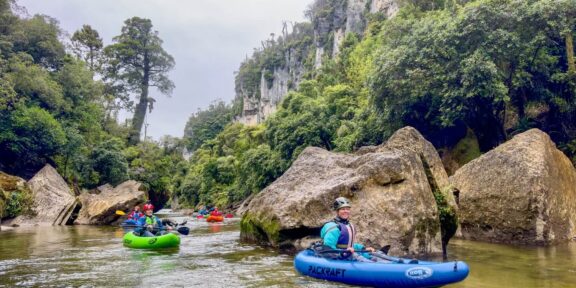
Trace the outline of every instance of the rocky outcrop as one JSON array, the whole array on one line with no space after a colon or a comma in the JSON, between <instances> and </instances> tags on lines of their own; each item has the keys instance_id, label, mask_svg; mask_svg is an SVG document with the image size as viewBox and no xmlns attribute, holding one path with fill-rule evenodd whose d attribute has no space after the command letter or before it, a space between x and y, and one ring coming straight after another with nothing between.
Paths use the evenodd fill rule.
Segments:
<instances>
[{"instance_id":1,"label":"rocky outcrop","mask_svg":"<svg viewBox=\"0 0 576 288\"><path fill-rule=\"evenodd\" d=\"M519 135L460 168L450 179L454 187L459 190L460 218L463 236L468 239L519 244L552 244L567 241L576 236L576 172L569 159L557 148L548 135L538 129L532 129Z\"/></svg>"},{"instance_id":2,"label":"rocky outcrop","mask_svg":"<svg viewBox=\"0 0 576 288\"><path fill-rule=\"evenodd\" d=\"M7 222L10 225L17 225L21 226L28 225L65 225L70 217L77 203L76 198L68 185L53 167L48 164L38 172L33 178L29 180L27 184L33 194L34 199L32 215L21 215Z\"/></svg>"},{"instance_id":3,"label":"rocky outcrop","mask_svg":"<svg viewBox=\"0 0 576 288\"><path fill-rule=\"evenodd\" d=\"M397 0L371 0L370 7L370 13L377 13L379 12L384 14L387 18L391 18L394 17L399 10L399 1Z\"/></svg>"},{"instance_id":4,"label":"rocky outcrop","mask_svg":"<svg viewBox=\"0 0 576 288\"><path fill-rule=\"evenodd\" d=\"M394 133L386 143L378 148L376 151L385 151L388 149L399 149L413 152L419 157L423 164L427 177L428 183L435 197L439 209L442 238L443 257L447 257L447 246L449 241L456 233L458 229L458 210L454 195L455 191L450 186L448 176L441 159L435 147L428 141L415 129L411 127L405 127Z\"/></svg>"},{"instance_id":5,"label":"rocky outcrop","mask_svg":"<svg viewBox=\"0 0 576 288\"><path fill-rule=\"evenodd\" d=\"M352 33L362 36L366 26L366 15L372 13L382 13L389 18L394 16L399 8L398 0L335 0L331 1L317 0L310 6L309 15L313 23L303 23L295 24L290 34L285 26L282 38L272 41L273 45L263 45L263 50L253 55L252 60L262 64L256 69L258 76L236 77L236 101L242 101L243 109L236 121L249 125L255 125L262 122L272 113L276 110L276 106L289 91L297 89L304 75L322 66L322 59L326 56L334 58L339 54L341 45L347 33ZM276 55L272 58L261 60L262 55ZM307 64L309 60L310 54L314 55L313 63ZM248 65L248 59L241 65Z\"/></svg>"},{"instance_id":6,"label":"rocky outcrop","mask_svg":"<svg viewBox=\"0 0 576 288\"><path fill-rule=\"evenodd\" d=\"M113 189L108 189L103 191L99 194L82 193L79 197L82 207L77 218L74 222L74 224L78 224L85 225L89 224L98 225L110 224L118 220L119 216L115 214L115 210L129 211L136 205L145 201L145 192L140 190L142 184L133 180L129 180L117 186Z\"/></svg>"},{"instance_id":7,"label":"rocky outcrop","mask_svg":"<svg viewBox=\"0 0 576 288\"><path fill-rule=\"evenodd\" d=\"M358 229L358 241L375 246L392 245L392 253L403 254L428 254L441 252L440 224L435 199L423 159L427 159L429 146L419 143L412 143L416 130L409 128L398 131L396 137L391 138L389 146L374 147L369 151L355 155L337 154L319 148L309 147L304 150L290 168L279 178L252 199L245 209L241 224L241 238L245 240L256 241L277 247L291 249L309 242L317 236L322 225L334 217L334 212L330 207L335 198L342 196L350 198L353 204L353 222ZM447 183L447 176L440 171L432 170L440 183ZM434 159L431 155L427 165L433 167L440 161L437 153Z\"/></svg>"}]
</instances>

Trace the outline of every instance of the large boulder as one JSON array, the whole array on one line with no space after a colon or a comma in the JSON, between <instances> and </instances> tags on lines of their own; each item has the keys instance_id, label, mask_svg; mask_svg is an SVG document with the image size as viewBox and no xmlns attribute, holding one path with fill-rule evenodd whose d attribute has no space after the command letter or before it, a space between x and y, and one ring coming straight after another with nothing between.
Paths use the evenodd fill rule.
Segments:
<instances>
[{"instance_id":1,"label":"large boulder","mask_svg":"<svg viewBox=\"0 0 576 288\"><path fill-rule=\"evenodd\" d=\"M78 216L74 222L75 224L88 225L86 224L103 225L110 224L118 220L119 216L115 214L115 210L129 211L136 205L145 201L145 191L140 191L142 184L133 180L129 180L112 189L102 189L101 194L94 194L86 192L82 193L79 197L82 207L79 212Z\"/></svg>"},{"instance_id":2,"label":"large boulder","mask_svg":"<svg viewBox=\"0 0 576 288\"><path fill-rule=\"evenodd\" d=\"M77 203L76 198L67 183L51 165L47 164L33 178L29 180L27 184L33 194L34 199L32 211L31 215L21 215L7 222L11 225L17 225L21 226L34 225L40 225L44 226L55 225L65 225L70 217Z\"/></svg>"},{"instance_id":3,"label":"large boulder","mask_svg":"<svg viewBox=\"0 0 576 288\"><path fill-rule=\"evenodd\" d=\"M428 141L413 127L405 127L395 132L385 144L380 146L376 151L385 151L391 149L398 149L415 153L421 159L428 177L429 184L432 189L442 193L449 207L457 209L456 201L450 187L449 178L437 151L433 145Z\"/></svg>"},{"instance_id":4,"label":"large boulder","mask_svg":"<svg viewBox=\"0 0 576 288\"><path fill-rule=\"evenodd\" d=\"M450 179L453 184L460 192L460 217L463 236L468 239L519 244L530 244L545 245L567 241L576 236L576 172L571 162L555 145L547 134L537 129L532 129L519 135L460 168Z\"/></svg>"},{"instance_id":5,"label":"large boulder","mask_svg":"<svg viewBox=\"0 0 576 288\"><path fill-rule=\"evenodd\" d=\"M309 243L310 239L319 235L319 231L324 223L331 220L336 214L330 209L334 199L342 195L351 199L353 207L352 220L358 231L358 241L376 247L392 244L392 253L405 254L424 254L437 253L441 251L439 222L436 203L421 158L417 154L406 150L392 149L375 152L366 151L361 155L352 155L333 153L319 148L307 147L284 174L252 199L245 210L241 223L241 238L287 249L301 248L297 243Z\"/></svg>"}]
</instances>

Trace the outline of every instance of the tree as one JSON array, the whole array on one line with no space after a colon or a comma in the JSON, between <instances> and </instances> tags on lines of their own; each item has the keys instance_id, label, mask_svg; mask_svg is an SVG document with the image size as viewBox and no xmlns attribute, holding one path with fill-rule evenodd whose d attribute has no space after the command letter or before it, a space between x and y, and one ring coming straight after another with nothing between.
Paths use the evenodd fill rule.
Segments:
<instances>
[{"instance_id":1,"label":"tree","mask_svg":"<svg viewBox=\"0 0 576 288\"><path fill-rule=\"evenodd\" d=\"M1 161L4 166L3 170L9 173L17 175L30 176L37 171L45 164L49 162L53 164L53 157L58 154L66 143L66 135L60 124L50 113L43 109L38 107L27 108L20 104L11 114L3 113L0 117L0 155L2 155Z\"/></svg>"},{"instance_id":2,"label":"tree","mask_svg":"<svg viewBox=\"0 0 576 288\"><path fill-rule=\"evenodd\" d=\"M11 36L12 43L14 52L25 52L33 57L35 63L51 69L56 69L61 65L60 60L64 58L65 52L64 46L58 39L61 33L57 20L45 15L36 15L30 19L22 20L14 27L14 31Z\"/></svg>"},{"instance_id":3,"label":"tree","mask_svg":"<svg viewBox=\"0 0 576 288\"><path fill-rule=\"evenodd\" d=\"M95 71L103 46L102 38L100 38L99 33L95 30L89 25L83 25L82 29L75 32L71 38L74 52L80 58L87 62L89 67L91 71Z\"/></svg>"},{"instance_id":4,"label":"tree","mask_svg":"<svg viewBox=\"0 0 576 288\"><path fill-rule=\"evenodd\" d=\"M157 31L152 30L152 24L150 20L137 17L126 20L121 34L113 39L116 43L106 47L104 52L107 58L106 77L121 83L130 90L140 94L138 103L135 108L135 112L132 121L132 130L129 137L130 143L134 144L139 141L140 135L147 109L152 112L154 99L149 96L149 86L156 87L162 94L169 95L175 86L173 82L169 79L167 74L175 65L174 59L162 47L163 42L159 37Z\"/></svg>"},{"instance_id":5,"label":"tree","mask_svg":"<svg viewBox=\"0 0 576 288\"><path fill-rule=\"evenodd\" d=\"M193 114L189 119L185 127L184 134L188 150L192 152L199 148L206 140L212 139L218 135L232 119L232 108L228 106L220 100L219 102L211 104L208 109L203 111L201 110Z\"/></svg>"},{"instance_id":6,"label":"tree","mask_svg":"<svg viewBox=\"0 0 576 288\"><path fill-rule=\"evenodd\" d=\"M113 138L103 142L94 149L91 154L91 160L93 163L93 169L99 173L99 185L106 183L109 183L113 185L117 185L128 178L128 163L126 158L122 153L123 144L118 138Z\"/></svg>"}]
</instances>

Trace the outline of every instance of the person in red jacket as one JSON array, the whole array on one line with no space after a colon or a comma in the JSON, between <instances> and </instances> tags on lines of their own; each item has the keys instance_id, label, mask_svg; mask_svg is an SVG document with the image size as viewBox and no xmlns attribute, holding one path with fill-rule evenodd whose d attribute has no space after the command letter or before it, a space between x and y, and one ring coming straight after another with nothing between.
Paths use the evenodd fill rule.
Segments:
<instances>
[{"instance_id":1,"label":"person in red jacket","mask_svg":"<svg viewBox=\"0 0 576 288\"><path fill-rule=\"evenodd\" d=\"M222 216L222 213L218 211L218 208L216 207L214 207L214 210L209 214L212 216Z\"/></svg>"},{"instance_id":2,"label":"person in red jacket","mask_svg":"<svg viewBox=\"0 0 576 288\"><path fill-rule=\"evenodd\" d=\"M136 221L141 217L144 215L140 212L140 207L141 206L137 205L133 208L135 209L128 215L128 220L132 220Z\"/></svg>"}]
</instances>

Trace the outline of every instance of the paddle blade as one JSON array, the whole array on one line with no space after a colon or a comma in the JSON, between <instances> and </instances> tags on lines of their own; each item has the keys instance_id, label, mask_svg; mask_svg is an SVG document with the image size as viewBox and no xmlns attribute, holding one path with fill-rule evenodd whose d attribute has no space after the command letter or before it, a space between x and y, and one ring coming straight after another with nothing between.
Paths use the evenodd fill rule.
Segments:
<instances>
[{"instance_id":1,"label":"paddle blade","mask_svg":"<svg viewBox=\"0 0 576 288\"><path fill-rule=\"evenodd\" d=\"M117 215L124 216L126 213L120 210L116 210L115 214Z\"/></svg>"},{"instance_id":2,"label":"paddle blade","mask_svg":"<svg viewBox=\"0 0 576 288\"><path fill-rule=\"evenodd\" d=\"M188 235L190 231L191 230L187 227L180 227L176 230L181 234L184 235Z\"/></svg>"},{"instance_id":3,"label":"paddle blade","mask_svg":"<svg viewBox=\"0 0 576 288\"><path fill-rule=\"evenodd\" d=\"M225 218L233 218L233 214L226 214Z\"/></svg>"},{"instance_id":4,"label":"paddle blade","mask_svg":"<svg viewBox=\"0 0 576 288\"><path fill-rule=\"evenodd\" d=\"M381 252L387 255L391 247L391 245L386 245L380 249Z\"/></svg>"}]
</instances>

